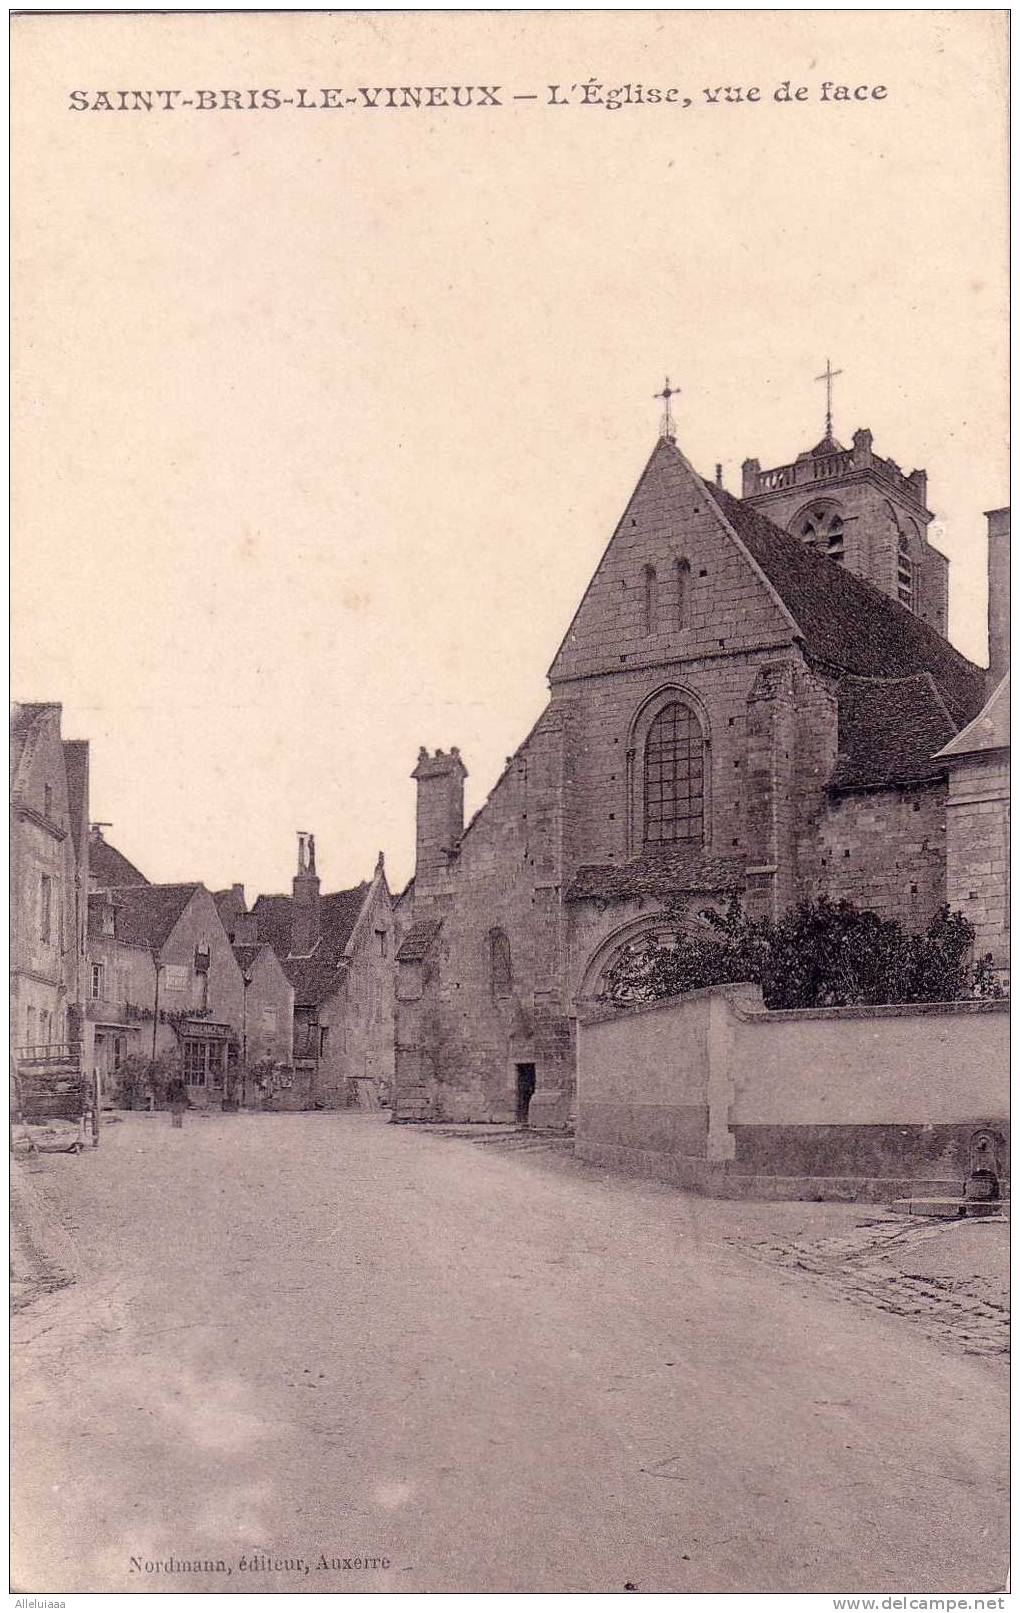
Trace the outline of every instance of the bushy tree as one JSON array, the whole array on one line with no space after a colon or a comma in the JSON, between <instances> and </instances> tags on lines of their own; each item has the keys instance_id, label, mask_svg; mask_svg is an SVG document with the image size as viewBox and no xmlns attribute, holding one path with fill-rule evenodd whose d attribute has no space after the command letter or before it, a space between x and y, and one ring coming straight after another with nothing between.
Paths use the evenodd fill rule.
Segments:
<instances>
[{"instance_id":1,"label":"bushy tree","mask_svg":"<svg viewBox=\"0 0 1020 1613\"><path fill-rule=\"evenodd\" d=\"M130 1108L147 1106L152 1098L158 1107L165 1102L167 1086L172 1077L180 1071L180 1054L176 1051L162 1053L155 1060L143 1054L132 1054L122 1060L114 1073L114 1097L118 1106Z\"/></svg>"},{"instance_id":2,"label":"bushy tree","mask_svg":"<svg viewBox=\"0 0 1020 1613\"><path fill-rule=\"evenodd\" d=\"M777 920L748 918L735 900L724 915L709 909L700 915L705 927L702 935L693 935L681 926L687 919L680 904L667 905L667 915L676 926L672 939L639 941L619 954L605 977L604 1000L620 1004L651 1001L710 985L739 981L759 984L768 1009L782 1009L945 1001L966 997L1003 995L992 972L990 955L971 963L974 929L963 915L942 907L922 933L910 932L893 920L825 896L796 904Z\"/></svg>"}]
</instances>

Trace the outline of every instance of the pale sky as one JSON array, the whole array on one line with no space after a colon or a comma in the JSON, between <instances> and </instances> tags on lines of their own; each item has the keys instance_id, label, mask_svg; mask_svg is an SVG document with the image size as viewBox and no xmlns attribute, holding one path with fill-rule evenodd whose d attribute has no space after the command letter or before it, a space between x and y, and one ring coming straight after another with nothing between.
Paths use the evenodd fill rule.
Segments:
<instances>
[{"instance_id":1,"label":"pale sky","mask_svg":"<svg viewBox=\"0 0 1020 1613\"><path fill-rule=\"evenodd\" d=\"M822 435L825 358L836 364L835 431L842 442L868 424L879 453L927 470L938 544L951 558L951 638L967 655L985 660L985 510L1007 502L1004 13L981 12L33 16L14 19L14 698L63 701L65 736L92 740L92 818L112 821L109 838L153 880L244 881L249 896L289 887L298 828L315 831L324 889L368 878L381 847L394 889L412 872L417 747L460 745L474 811L543 705L546 670L655 440L663 375L679 385L678 442L695 465L739 493L739 462L785 463ZM117 113L68 111L69 89L169 86L497 85L541 98L490 109ZM678 85L692 106L547 107L547 84ZM816 89L823 80L888 88L880 101L822 105ZM759 84L761 104L707 105L703 86ZM808 104L776 105L771 91L786 78L812 87Z\"/></svg>"}]
</instances>

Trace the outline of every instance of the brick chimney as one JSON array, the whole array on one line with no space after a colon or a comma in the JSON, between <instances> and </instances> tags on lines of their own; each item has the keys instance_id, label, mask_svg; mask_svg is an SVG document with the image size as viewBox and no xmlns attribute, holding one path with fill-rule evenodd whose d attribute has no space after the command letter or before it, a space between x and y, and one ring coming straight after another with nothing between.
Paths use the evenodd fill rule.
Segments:
<instances>
[{"instance_id":1,"label":"brick chimney","mask_svg":"<svg viewBox=\"0 0 1020 1613\"><path fill-rule=\"evenodd\" d=\"M418 784L415 876L416 894L440 881L449 865L450 854L455 850L464 828L464 780L467 774L457 747L446 753L438 749L432 757L424 747L419 752L418 761L412 776Z\"/></svg>"},{"instance_id":2,"label":"brick chimney","mask_svg":"<svg viewBox=\"0 0 1020 1613\"><path fill-rule=\"evenodd\" d=\"M993 691L1009 668L1010 601L1010 511L1008 507L986 512L988 527L988 694Z\"/></svg>"},{"instance_id":3,"label":"brick chimney","mask_svg":"<svg viewBox=\"0 0 1020 1613\"><path fill-rule=\"evenodd\" d=\"M320 937L320 883L316 873L314 834L298 833L298 870L293 880L291 943L290 951L293 956L306 956L312 951Z\"/></svg>"}]
</instances>

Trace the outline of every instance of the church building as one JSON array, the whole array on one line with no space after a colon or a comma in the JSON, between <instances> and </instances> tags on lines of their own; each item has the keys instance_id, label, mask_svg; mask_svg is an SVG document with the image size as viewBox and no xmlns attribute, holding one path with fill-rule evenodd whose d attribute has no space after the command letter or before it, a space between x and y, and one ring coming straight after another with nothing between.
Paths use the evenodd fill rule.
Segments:
<instances>
[{"instance_id":1,"label":"church building","mask_svg":"<svg viewBox=\"0 0 1020 1613\"><path fill-rule=\"evenodd\" d=\"M464 762L456 749L418 755L416 874L399 902L396 995L396 1117L566 1125L572 1110L576 1016L599 998L605 973L622 948L663 929L665 900L681 898L693 928L701 911L738 896L750 914L777 916L797 900L827 892L922 929L947 898L947 798L953 761L945 749L977 717L990 693L985 671L947 642L947 560L929 541L926 477L876 453L866 429L846 449L833 438L830 414L822 442L787 465L769 470L745 461L741 500L696 473L675 441L668 388L662 431L549 671L549 703L471 822L464 827Z\"/></svg>"}]
</instances>

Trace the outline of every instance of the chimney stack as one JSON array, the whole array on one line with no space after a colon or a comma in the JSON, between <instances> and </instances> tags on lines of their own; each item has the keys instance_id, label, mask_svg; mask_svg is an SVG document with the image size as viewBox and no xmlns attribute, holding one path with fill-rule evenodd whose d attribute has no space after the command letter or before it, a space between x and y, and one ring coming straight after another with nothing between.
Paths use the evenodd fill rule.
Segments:
<instances>
[{"instance_id":1,"label":"chimney stack","mask_svg":"<svg viewBox=\"0 0 1020 1613\"><path fill-rule=\"evenodd\" d=\"M441 883L463 831L464 823L464 781L467 773L456 746L448 754L438 749L432 757L424 747L419 750L418 762L412 776L418 784L415 883L416 897L425 890Z\"/></svg>"},{"instance_id":2,"label":"chimney stack","mask_svg":"<svg viewBox=\"0 0 1020 1613\"><path fill-rule=\"evenodd\" d=\"M1009 637L1010 631L1010 511L1008 507L986 512L988 527L988 643L989 663L987 680L989 696L1009 669L1010 659Z\"/></svg>"},{"instance_id":3,"label":"chimney stack","mask_svg":"<svg viewBox=\"0 0 1020 1613\"><path fill-rule=\"evenodd\" d=\"M319 899L320 883L316 873L314 834L298 832L298 870L293 881L291 944L290 951L293 956L306 956L311 953L320 937L320 914Z\"/></svg>"}]
</instances>

